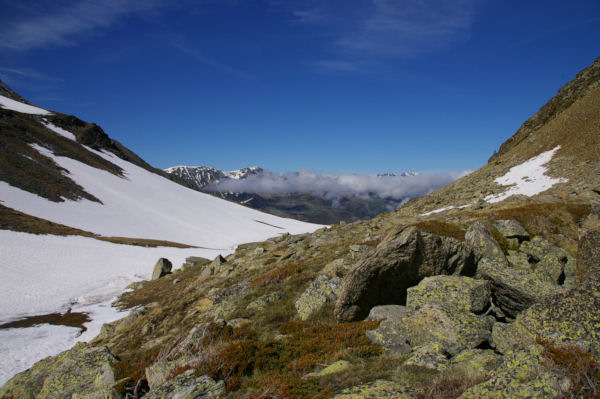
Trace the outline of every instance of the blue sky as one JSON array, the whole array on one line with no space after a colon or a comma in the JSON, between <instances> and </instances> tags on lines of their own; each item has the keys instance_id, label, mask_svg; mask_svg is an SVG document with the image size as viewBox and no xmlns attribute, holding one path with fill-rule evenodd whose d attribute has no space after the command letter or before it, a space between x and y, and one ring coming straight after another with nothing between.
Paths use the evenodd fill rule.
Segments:
<instances>
[{"instance_id":1,"label":"blue sky","mask_svg":"<svg viewBox=\"0 0 600 399\"><path fill-rule=\"evenodd\" d=\"M105 131L160 169L178 164L215 166L227 170L256 164L279 173L307 168L319 171L365 173L475 169L485 164L490 155L573 76L600 56L600 5L599 1L425 0L305 0L207 0L201 1L137 0L33 0L22 2L0 0L0 79L38 105L100 124Z\"/></svg>"}]
</instances>

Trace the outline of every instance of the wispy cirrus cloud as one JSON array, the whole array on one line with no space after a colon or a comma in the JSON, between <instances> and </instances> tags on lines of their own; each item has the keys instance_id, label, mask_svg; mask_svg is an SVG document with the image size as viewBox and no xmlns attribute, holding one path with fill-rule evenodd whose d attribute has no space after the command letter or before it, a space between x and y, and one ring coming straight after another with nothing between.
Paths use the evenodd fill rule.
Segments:
<instances>
[{"instance_id":1,"label":"wispy cirrus cloud","mask_svg":"<svg viewBox=\"0 0 600 399\"><path fill-rule=\"evenodd\" d=\"M327 2L303 2L290 10L298 23L310 24L315 29L321 29L324 33L323 37L329 42L330 54L328 58L310 63L318 71L362 72L368 69L374 59L387 60L401 58L410 58L442 50L454 44L468 39L479 0L361 0L354 2L349 7L347 2L333 1Z\"/></svg>"},{"instance_id":2,"label":"wispy cirrus cloud","mask_svg":"<svg viewBox=\"0 0 600 399\"><path fill-rule=\"evenodd\" d=\"M169 3L165 0L83 0L57 3L45 1L32 2L27 6L11 7L16 14L12 20L8 20L10 15L5 14L0 28L0 48L24 52L44 46L66 46L76 44L82 35L90 34L95 31L108 28L126 16L153 11ZM10 4L3 8L7 10Z\"/></svg>"},{"instance_id":3,"label":"wispy cirrus cloud","mask_svg":"<svg viewBox=\"0 0 600 399\"><path fill-rule=\"evenodd\" d=\"M184 35L171 35L166 38L168 44L174 48L208 67L215 69L240 79L256 80L256 77L250 73L240 69L235 68L223 63L212 57L203 53L200 49L188 42Z\"/></svg>"}]
</instances>

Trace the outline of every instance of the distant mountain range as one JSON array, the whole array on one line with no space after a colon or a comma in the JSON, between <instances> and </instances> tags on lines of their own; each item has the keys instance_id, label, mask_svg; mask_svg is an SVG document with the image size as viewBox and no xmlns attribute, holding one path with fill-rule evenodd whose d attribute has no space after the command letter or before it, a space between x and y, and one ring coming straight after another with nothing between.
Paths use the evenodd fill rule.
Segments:
<instances>
[{"instance_id":1,"label":"distant mountain range","mask_svg":"<svg viewBox=\"0 0 600 399\"><path fill-rule=\"evenodd\" d=\"M334 196L327 192L317 194L308 189L304 191L281 193L268 193L252 190L236 192L229 189L224 190L220 189L221 184L229 180L246 180L260 182L261 177L279 176L258 166L248 167L230 171L223 171L214 167L202 166L175 166L165 169L164 171L185 181L192 187L200 191L205 192L260 210L280 216L293 218L304 221L322 224L334 224L343 221L348 222L369 219L383 212L392 211L402 204L405 199L399 199L387 197L383 198L375 193L365 193L359 197L350 195L342 196ZM415 172L405 172L399 175L391 173L378 174L377 178L398 177L413 177L419 174Z\"/></svg>"},{"instance_id":2,"label":"distant mountain range","mask_svg":"<svg viewBox=\"0 0 600 399\"><path fill-rule=\"evenodd\" d=\"M227 179L234 179L238 180L242 179L246 179L251 176L257 176L263 173L263 169L257 166L244 168L231 171L223 171L213 167L203 166L176 166L165 169L164 171L170 174L178 176L192 185L195 189L201 189L210 185L215 184Z\"/></svg>"}]
</instances>

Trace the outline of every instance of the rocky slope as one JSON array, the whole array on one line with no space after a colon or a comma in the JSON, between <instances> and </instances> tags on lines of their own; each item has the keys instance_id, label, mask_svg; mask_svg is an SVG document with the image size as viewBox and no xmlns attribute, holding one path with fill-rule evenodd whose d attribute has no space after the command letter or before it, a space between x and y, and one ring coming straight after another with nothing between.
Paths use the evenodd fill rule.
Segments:
<instances>
[{"instance_id":1,"label":"rocky slope","mask_svg":"<svg viewBox=\"0 0 600 399\"><path fill-rule=\"evenodd\" d=\"M210 261L191 257L180 271L136 285L119 299L117 306L133 309L127 318L104 326L101 334L92 342L43 361L9 381L0 391L0 398L25 397L59 397L268 398L528 398L597 397L600 384L600 172L600 92L597 60L566 86L509 140L486 166L448 186L369 221L335 225L309 234L287 236L239 246L233 254ZM517 193L503 199L502 192ZM60 387L58 381L74 381Z\"/></svg>"}]
</instances>

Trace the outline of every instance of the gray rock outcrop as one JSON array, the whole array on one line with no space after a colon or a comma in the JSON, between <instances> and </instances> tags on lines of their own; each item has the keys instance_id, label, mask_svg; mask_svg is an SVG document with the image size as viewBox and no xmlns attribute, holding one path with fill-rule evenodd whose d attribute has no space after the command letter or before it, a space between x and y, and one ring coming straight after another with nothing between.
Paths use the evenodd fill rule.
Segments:
<instances>
[{"instance_id":1,"label":"gray rock outcrop","mask_svg":"<svg viewBox=\"0 0 600 399\"><path fill-rule=\"evenodd\" d=\"M406 289L417 284L425 277L442 274L454 274L473 275L475 266L472 251L463 243L455 239L422 232L414 227L406 227L389 236L377 246L375 251L369 252L367 256L353 267L343 280L341 293L336 303L335 316L340 322L364 319L375 305L404 304L406 299Z\"/></svg>"}]
</instances>

